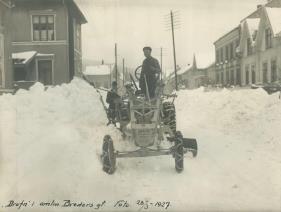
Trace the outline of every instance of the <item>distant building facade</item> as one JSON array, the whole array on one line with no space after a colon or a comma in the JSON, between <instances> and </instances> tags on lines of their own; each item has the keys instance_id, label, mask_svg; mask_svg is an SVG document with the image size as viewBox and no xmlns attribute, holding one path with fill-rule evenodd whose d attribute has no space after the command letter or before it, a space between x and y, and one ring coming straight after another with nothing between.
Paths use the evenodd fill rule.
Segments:
<instances>
[{"instance_id":1,"label":"distant building facade","mask_svg":"<svg viewBox=\"0 0 281 212\"><path fill-rule=\"evenodd\" d=\"M184 72L178 75L178 77L179 85L182 86L187 89L193 89L198 88L202 86L206 85L207 81L206 69L199 68L198 69L195 54L194 56L193 63L191 67Z\"/></svg>"},{"instance_id":2,"label":"distant building facade","mask_svg":"<svg viewBox=\"0 0 281 212\"><path fill-rule=\"evenodd\" d=\"M264 6L260 6L258 16L253 18L249 17L242 21L243 32L242 34L240 47L239 49L241 53L242 57L241 65L242 67L242 85L246 86L249 85L258 83L259 84L263 84L276 82L280 82L281 76L281 3L279 8L275 8Z\"/></svg>"},{"instance_id":3,"label":"distant building facade","mask_svg":"<svg viewBox=\"0 0 281 212\"><path fill-rule=\"evenodd\" d=\"M215 47L215 66L216 80L216 84L229 85L241 85L241 73L240 56L236 51L240 44L241 34L241 30L240 26L238 26L228 33L222 37L220 38L214 43Z\"/></svg>"},{"instance_id":4,"label":"distant building facade","mask_svg":"<svg viewBox=\"0 0 281 212\"><path fill-rule=\"evenodd\" d=\"M16 84L21 87L28 87L32 82L39 81L45 85L57 85L63 83L67 83L71 81L75 75L80 75L82 71L81 31L81 25L87 22L84 16L76 4L73 0L63 1L65 0L14 0L14 6L12 9L12 17L11 22L13 23L12 46L14 65L14 72Z\"/></svg>"},{"instance_id":5,"label":"distant building facade","mask_svg":"<svg viewBox=\"0 0 281 212\"><path fill-rule=\"evenodd\" d=\"M12 62L12 58L11 31L11 27L12 27L10 23L11 17L11 10L12 6L11 1L7 0L1 0L0 3L0 93L13 88L13 79Z\"/></svg>"},{"instance_id":6,"label":"distant building facade","mask_svg":"<svg viewBox=\"0 0 281 212\"><path fill-rule=\"evenodd\" d=\"M90 81L94 83L97 88L101 87L106 88L111 88L112 74L111 66L102 64L104 65L87 66L84 72L83 73L87 78Z\"/></svg>"},{"instance_id":7,"label":"distant building facade","mask_svg":"<svg viewBox=\"0 0 281 212\"><path fill-rule=\"evenodd\" d=\"M274 82L280 82L281 78L281 0L270 0L264 5L258 5L255 11L241 21L239 25L229 32L220 38L214 43L216 58L215 65L216 83L224 85L233 85L248 86L252 84L260 83L264 84Z\"/></svg>"}]
</instances>

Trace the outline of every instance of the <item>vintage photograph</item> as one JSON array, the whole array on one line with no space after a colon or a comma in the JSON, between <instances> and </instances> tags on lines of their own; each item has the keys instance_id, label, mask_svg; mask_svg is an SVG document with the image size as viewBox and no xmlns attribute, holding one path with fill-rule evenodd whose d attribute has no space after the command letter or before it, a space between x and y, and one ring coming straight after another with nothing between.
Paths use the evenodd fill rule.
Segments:
<instances>
[{"instance_id":1,"label":"vintage photograph","mask_svg":"<svg viewBox=\"0 0 281 212\"><path fill-rule=\"evenodd\" d=\"M115 212L196 212L237 211L242 212L281 211L281 0L54 0L0 0L0 212L92 212L96 211Z\"/></svg>"}]
</instances>

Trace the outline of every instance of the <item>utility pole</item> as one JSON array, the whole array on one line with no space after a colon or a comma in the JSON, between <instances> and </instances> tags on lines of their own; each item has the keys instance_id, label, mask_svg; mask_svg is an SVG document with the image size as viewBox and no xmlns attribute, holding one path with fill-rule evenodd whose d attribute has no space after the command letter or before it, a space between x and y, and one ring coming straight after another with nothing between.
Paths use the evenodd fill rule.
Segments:
<instances>
[{"instance_id":1,"label":"utility pole","mask_svg":"<svg viewBox=\"0 0 281 212\"><path fill-rule=\"evenodd\" d=\"M123 71L122 69L123 72L123 87L125 84L125 60L123 57L123 64L122 62L123 66L122 65Z\"/></svg>"},{"instance_id":2,"label":"utility pole","mask_svg":"<svg viewBox=\"0 0 281 212\"><path fill-rule=\"evenodd\" d=\"M163 53L163 49L161 46L160 51L160 62L161 76L161 82L163 78L163 71L162 67Z\"/></svg>"},{"instance_id":3,"label":"utility pole","mask_svg":"<svg viewBox=\"0 0 281 212\"><path fill-rule=\"evenodd\" d=\"M110 70L109 75L110 85L111 87L112 80L112 76L111 78L112 72L112 64L109 64Z\"/></svg>"},{"instance_id":4,"label":"utility pole","mask_svg":"<svg viewBox=\"0 0 281 212\"><path fill-rule=\"evenodd\" d=\"M115 43L115 76L117 86L118 84L118 72L117 61L118 63L117 58L117 43Z\"/></svg>"},{"instance_id":5,"label":"utility pole","mask_svg":"<svg viewBox=\"0 0 281 212\"><path fill-rule=\"evenodd\" d=\"M176 56L175 44L174 31L174 17L172 9L170 12L171 20L172 37L173 44L173 48L174 64L175 80L175 86L177 92L178 90L178 86L177 71Z\"/></svg>"}]
</instances>

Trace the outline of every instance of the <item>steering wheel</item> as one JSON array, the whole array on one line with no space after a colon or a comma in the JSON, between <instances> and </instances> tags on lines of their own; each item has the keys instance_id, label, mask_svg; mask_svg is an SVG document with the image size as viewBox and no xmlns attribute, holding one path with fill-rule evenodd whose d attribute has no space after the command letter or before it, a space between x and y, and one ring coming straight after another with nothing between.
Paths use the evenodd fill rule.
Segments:
<instances>
[{"instance_id":1,"label":"steering wheel","mask_svg":"<svg viewBox=\"0 0 281 212\"><path fill-rule=\"evenodd\" d=\"M142 65L138 66L135 70L135 76L138 81L140 80L141 72Z\"/></svg>"}]
</instances>

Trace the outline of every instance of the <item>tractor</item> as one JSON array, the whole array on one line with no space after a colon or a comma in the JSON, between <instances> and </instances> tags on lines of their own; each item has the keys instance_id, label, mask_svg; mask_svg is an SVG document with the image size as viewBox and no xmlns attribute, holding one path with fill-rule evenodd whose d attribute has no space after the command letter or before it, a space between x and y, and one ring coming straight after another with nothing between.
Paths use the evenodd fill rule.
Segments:
<instances>
[{"instance_id":1,"label":"tractor","mask_svg":"<svg viewBox=\"0 0 281 212\"><path fill-rule=\"evenodd\" d=\"M196 139L190 138L184 138L181 132L177 131L176 122L176 114L174 102L177 94L172 94L168 95L163 93L164 85L161 80L158 81L154 99L148 95L141 93L132 75L130 75L132 82L126 85L126 95L122 97L122 99L116 108L117 114L117 122L119 122L120 128L119 128L124 138L129 140L134 143L135 149L134 151L119 151L115 150L113 140L110 135L105 135L103 140L101 157L104 171L109 174L113 174L116 169L116 159L119 158L146 157L166 155L172 155L175 162L175 170L179 173L183 171L184 167L184 154L188 152L192 153L193 157L197 157L197 143ZM167 148L161 147L161 144L165 139L169 141L171 147ZM135 71L135 77L138 81L140 78L140 73L141 65Z\"/></svg>"}]
</instances>

